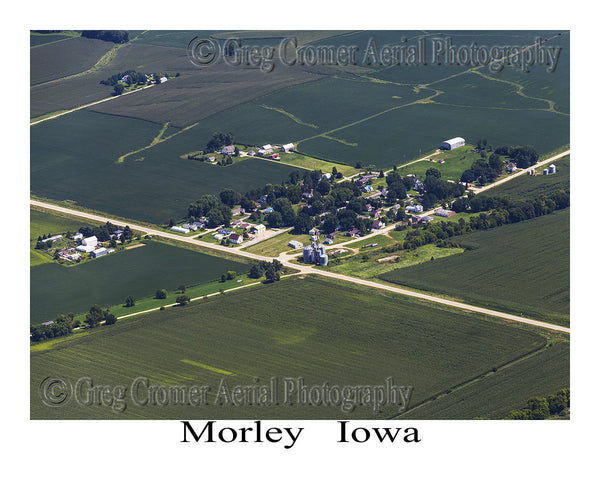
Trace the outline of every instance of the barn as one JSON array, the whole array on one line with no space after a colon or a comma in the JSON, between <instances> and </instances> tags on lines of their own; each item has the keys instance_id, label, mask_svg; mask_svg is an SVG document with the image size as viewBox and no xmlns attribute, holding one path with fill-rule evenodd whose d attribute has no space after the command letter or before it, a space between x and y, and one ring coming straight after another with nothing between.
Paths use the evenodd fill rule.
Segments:
<instances>
[{"instance_id":1,"label":"barn","mask_svg":"<svg viewBox=\"0 0 600 480\"><path fill-rule=\"evenodd\" d=\"M461 137L456 137L445 141L441 143L440 148L441 149L447 150L451 150L465 145L465 139Z\"/></svg>"},{"instance_id":2,"label":"barn","mask_svg":"<svg viewBox=\"0 0 600 480\"><path fill-rule=\"evenodd\" d=\"M289 143L282 146L281 146L280 150L283 152L289 152L294 149L294 145L293 143Z\"/></svg>"}]
</instances>

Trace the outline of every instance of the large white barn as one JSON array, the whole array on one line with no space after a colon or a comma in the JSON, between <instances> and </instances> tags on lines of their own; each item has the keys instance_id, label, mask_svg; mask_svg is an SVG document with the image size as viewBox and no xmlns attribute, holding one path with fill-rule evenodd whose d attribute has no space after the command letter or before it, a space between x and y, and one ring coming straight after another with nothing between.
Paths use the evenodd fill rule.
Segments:
<instances>
[{"instance_id":1,"label":"large white barn","mask_svg":"<svg viewBox=\"0 0 600 480\"><path fill-rule=\"evenodd\" d=\"M461 137L456 137L445 141L441 143L440 149L449 150L451 150L465 145L465 139Z\"/></svg>"}]
</instances>

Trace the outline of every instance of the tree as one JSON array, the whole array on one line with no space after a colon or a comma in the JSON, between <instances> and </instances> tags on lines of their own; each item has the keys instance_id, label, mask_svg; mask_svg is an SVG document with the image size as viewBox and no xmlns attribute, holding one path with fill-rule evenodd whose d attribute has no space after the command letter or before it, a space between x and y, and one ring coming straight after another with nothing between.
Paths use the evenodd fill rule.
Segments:
<instances>
[{"instance_id":1,"label":"tree","mask_svg":"<svg viewBox=\"0 0 600 480\"><path fill-rule=\"evenodd\" d=\"M160 289L156 291L155 298L158 299L166 299L167 297L167 290L165 289Z\"/></svg>"},{"instance_id":2,"label":"tree","mask_svg":"<svg viewBox=\"0 0 600 480\"><path fill-rule=\"evenodd\" d=\"M234 271L228 271L226 272L227 280L234 280L236 277L236 272Z\"/></svg>"},{"instance_id":3,"label":"tree","mask_svg":"<svg viewBox=\"0 0 600 480\"><path fill-rule=\"evenodd\" d=\"M531 419L544 419L550 417L550 411L548 402L546 398L536 397L528 399L527 406L531 413Z\"/></svg>"},{"instance_id":4,"label":"tree","mask_svg":"<svg viewBox=\"0 0 600 480\"><path fill-rule=\"evenodd\" d=\"M190 297L185 295L181 295L176 298L176 302L180 305L182 306L190 302Z\"/></svg>"},{"instance_id":5,"label":"tree","mask_svg":"<svg viewBox=\"0 0 600 480\"><path fill-rule=\"evenodd\" d=\"M231 189L225 189L220 192L220 196L221 202L230 207L232 207L237 204L240 204L241 200L241 194Z\"/></svg>"},{"instance_id":6,"label":"tree","mask_svg":"<svg viewBox=\"0 0 600 480\"><path fill-rule=\"evenodd\" d=\"M186 288L185 284L182 284L178 286L178 290L183 294L184 292L185 294Z\"/></svg>"},{"instance_id":7,"label":"tree","mask_svg":"<svg viewBox=\"0 0 600 480\"><path fill-rule=\"evenodd\" d=\"M125 302L125 306L127 307L131 307L135 305L135 298L131 295L130 295L126 297Z\"/></svg>"},{"instance_id":8,"label":"tree","mask_svg":"<svg viewBox=\"0 0 600 480\"><path fill-rule=\"evenodd\" d=\"M112 325L116 323L117 321L117 317L113 314L108 311L110 310L106 310L104 314L104 317L105 325Z\"/></svg>"},{"instance_id":9,"label":"tree","mask_svg":"<svg viewBox=\"0 0 600 480\"><path fill-rule=\"evenodd\" d=\"M98 326L103 319L104 315L101 309L98 305L93 305L90 309L86 316L85 323L91 328Z\"/></svg>"},{"instance_id":10,"label":"tree","mask_svg":"<svg viewBox=\"0 0 600 480\"><path fill-rule=\"evenodd\" d=\"M281 213L277 211L273 211L266 216L267 224L272 228L280 226L282 222L282 217Z\"/></svg>"},{"instance_id":11,"label":"tree","mask_svg":"<svg viewBox=\"0 0 600 480\"><path fill-rule=\"evenodd\" d=\"M279 281L280 279L280 273L276 270L272 264L271 265L270 263L265 272L265 276L267 281L270 282Z\"/></svg>"},{"instance_id":12,"label":"tree","mask_svg":"<svg viewBox=\"0 0 600 480\"><path fill-rule=\"evenodd\" d=\"M124 91L125 88L123 84L121 83L117 83L114 87L114 95L116 96L121 95Z\"/></svg>"}]
</instances>

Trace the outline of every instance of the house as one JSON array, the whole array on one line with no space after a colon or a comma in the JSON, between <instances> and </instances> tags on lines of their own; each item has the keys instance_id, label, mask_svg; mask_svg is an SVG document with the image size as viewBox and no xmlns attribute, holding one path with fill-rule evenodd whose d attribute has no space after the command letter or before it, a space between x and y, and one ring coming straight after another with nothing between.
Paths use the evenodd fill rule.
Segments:
<instances>
[{"instance_id":1,"label":"house","mask_svg":"<svg viewBox=\"0 0 600 480\"><path fill-rule=\"evenodd\" d=\"M234 233L233 231L226 228L220 228L219 230L218 228L218 233L226 236L230 235Z\"/></svg>"},{"instance_id":2,"label":"house","mask_svg":"<svg viewBox=\"0 0 600 480\"><path fill-rule=\"evenodd\" d=\"M244 214L245 212L245 210L241 207L237 207L239 208L232 209L232 215L237 215Z\"/></svg>"},{"instance_id":3,"label":"house","mask_svg":"<svg viewBox=\"0 0 600 480\"><path fill-rule=\"evenodd\" d=\"M433 218L429 216L423 216L420 220L425 223L428 223L433 220Z\"/></svg>"},{"instance_id":4,"label":"house","mask_svg":"<svg viewBox=\"0 0 600 480\"><path fill-rule=\"evenodd\" d=\"M359 237L360 235L360 230L358 229L352 229L354 230L350 230L347 235L351 237Z\"/></svg>"},{"instance_id":5,"label":"house","mask_svg":"<svg viewBox=\"0 0 600 480\"><path fill-rule=\"evenodd\" d=\"M205 227L205 223L204 222L200 222L196 221L191 224L195 226L198 228L203 228Z\"/></svg>"},{"instance_id":6,"label":"house","mask_svg":"<svg viewBox=\"0 0 600 480\"><path fill-rule=\"evenodd\" d=\"M336 235L336 233L334 232L330 233L327 236L328 238L335 239Z\"/></svg>"},{"instance_id":7,"label":"house","mask_svg":"<svg viewBox=\"0 0 600 480\"><path fill-rule=\"evenodd\" d=\"M361 189L363 190L361 191L367 192L371 192L373 189L374 188L370 185L364 185Z\"/></svg>"},{"instance_id":8,"label":"house","mask_svg":"<svg viewBox=\"0 0 600 480\"><path fill-rule=\"evenodd\" d=\"M300 242L296 240L292 240L288 243L288 247L289 246L295 249L302 248L303 246L304 245Z\"/></svg>"},{"instance_id":9,"label":"house","mask_svg":"<svg viewBox=\"0 0 600 480\"><path fill-rule=\"evenodd\" d=\"M435 215L439 216L448 217L455 215L457 213L454 211L440 208L435 210Z\"/></svg>"},{"instance_id":10,"label":"house","mask_svg":"<svg viewBox=\"0 0 600 480\"><path fill-rule=\"evenodd\" d=\"M507 168L508 172L512 172L517 169L517 168L516 164L510 162Z\"/></svg>"},{"instance_id":11,"label":"house","mask_svg":"<svg viewBox=\"0 0 600 480\"><path fill-rule=\"evenodd\" d=\"M229 237L230 242L234 244L242 244L243 242L243 235L234 233L232 233Z\"/></svg>"},{"instance_id":12,"label":"house","mask_svg":"<svg viewBox=\"0 0 600 480\"><path fill-rule=\"evenodd\" d=\"M374 220L372 226L373 229L380 229L384 227L385 227L385 223L379 220Z\"/></svg>"},{"instance_id":13,"label":"house","mask_svg":"<svg viewBox=\"0 0 600 480\"><path fill-rule=\"evenodd\" d=\"M319 234L319 230L315 228L313 228L307 233L312 236L317 235Z\"/></svg>"},{"instance_id":14,"label":"house","mask_svg":"<svg viewBox=\"0 0 600 480\"><path fill-rule=\"evenodd\" d=\"M414 212L416 213L423 212L423 207L424 206L416 204L418 205L411 205L407 207L406 206L406 211Z\"/></svg>"},{"instance_id":15,"label":"house","mask_svg":"<svg viewBox=\"0 0 600 480\"><path fill-rule=\"evenodd\" d=\"M100 248L95 250L91 252L91 257L96 258L108 254L108 250L106 248L102 247Z\"/></svg>"},{"instance_id":16,"label":"house","mask_svg":"<svg viewBox=\"0 0 600 480\"><path fill-rule=\"evenodd\" d=\"M83 238L83 234L79 232L78 233L72 236L71 238L76 241L79 240L81 240Z\"/></svg>"},{"instance_id":17,"label":"house","mask_svg":"<svg viewBox=\"0 0 600 480\"><path fill-rule=\"evenodd\" d=\"M275 210L271 207L267 207L269 208L266 208L264 212L267 214L271 213Z\"/></svg>"},{"instance_id":18,"label":"house","mask_svg":"<svg viewBox=\"0 0 600 480\"><path fill-rule=\"evenodd\" d=\"M222 240L225 236L222 234L216 233L218 234L213 234L213 237L217 240Z\"/></svg>"},{"instance_id":19,"label":"house","mask_svg":"<svg viewBox=\"0 0 600 480\"><path fill-rule=\"evenodd\" d=\"M167 78L163 76L163 77L160 78L160 82L161 84L167 82L168 79Z\"/></svg>"},{"instance_id":20,"label":"house","mask_svg":"<svg viewBox=\"0 0 600 480\"><path fill-rule=\"evenodd\" d=\"M187 229L191 231L197 231L197 226L193 224L189 224L187 223L182 225L182 228Z\"/></svg>"},{"instance_id":21,"label":"house","mask_svg":"<svg viewBox=\"0 0 600 480\"><path fill-rule=\"evenodd\" d=\"M216 157L212 156L210 157L208 157L207 161L211 163L214 163L216 161Z\"/></svg>"},{"instance_id":22,"label":"house","mask_svg":"<svg viewBox=\"0 0 600 480\"><path fill-rule=\"evenodd\" d=\"M257 153L253 150L251 150L247 152L247 155L250 156L255 156L256 154Z\"/></svg>"},{"instance_id":23,"label":"house","mask_svg":"<svg viewBox=\"0 0 600 480\"><path fill-rule=\"evenodd\" d=\"M452 150L454 149L465 145L465 139L461 137L456 137L445 141L441 143L440 148L440 149L447 150Z\"/></svg>"},{"instance_id":24,"label":"house","mask_svg":"<svg viewBox=\"0 0 600 480\"><path fill-rule=\"evenodd\" d=\"M82 257L80 253L72 253L67 256L68 260L74 261Z\"/></svg>"},{"instance_id":25,"label":"house","mask_svg":"<svg viewBox=\"0 0 600 480\"><path fill-rule=\"evenodd\" d=\"M251 227L251 224L247 223L240 223L240 228L244 228L242 229L247 230Z\"/></svg>"},{"instance_id":26,"label":"house","mask_svg":"<svg viewBox=\"0 0 600 480\"><path fill-rule=\"evenodd\" d=\"M328 237L324 240L323 244L329 245L333 243L335 241L332 238Z\"/></svg>"},{"instance_id":27,"label":"house","mask_svg":"<svg viewBox=\"0 0 600 480\"><path fill-rule=\"evenodd\" d=\"M94 247L98 244L98 240L96 236L93 236L85 238L82 241L82 245L86 246L90 246Z\"/></svg>"},{"instance_id":28,"label":"house","mask_svg":"<svg viewBox=\"0 0 600 480\"><path fill-rule=\"evenodd\" d=\"M231 145L230 145L222 148L221 153L224 155L233 155L235 152L235 146Z\"/></svg>"},{"instance_id":29,"label":"house","mask_svg":"<svg viewBox=\"0 0 600 480\"><path fill-rule=\"evenodd\" d=\"M289 143L280 147L280 151L283 152L289 152L293 150L294 149L294 145L293 143Z\"/></svg>"},{"instance_id":30,"label":"house","mask_svg":"<svg viewBox=\"0 0 600 480\"><path fill-rule=\"evenodd\" d=\"M322 174L321 178L325 180L327 180L331 179L331 173L325 173L323 174Z\"/></svg>"},{"instance_id":31,"label":"house","mask_svg":"<svg viewBox=\"0 0 600 480\"><path fill-rule=\"evenodd\" d=\"M269 155L273 153L273 147L269 144L268 144L261 147L258 152L259 156L264 156Z\"/></svg>"}]
</instances>

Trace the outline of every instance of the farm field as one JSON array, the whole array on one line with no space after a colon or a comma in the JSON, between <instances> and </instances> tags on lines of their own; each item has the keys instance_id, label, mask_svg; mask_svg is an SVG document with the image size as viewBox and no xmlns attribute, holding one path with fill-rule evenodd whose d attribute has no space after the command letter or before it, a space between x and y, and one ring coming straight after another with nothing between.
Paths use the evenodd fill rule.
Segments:
<instances>
[{"instance_id":1,"label":"farm field","mask_svg":"<svg viewBox=\"0 0 600 480\"><path fill-rule=\"evenodd\" d=\"M31 306L30 323L37 324L52 320L59 314L86 312L94 303L104 307L121 304L129 294L137 298L152 296L156 290L164 288L173 292L180 284L193 285L209 282L217 279L229 269L243 274L249 270L249 265L240 261L233 261L154 241L146 241L146 246L112 254L80 265L65 267L54 263L40 265L31 270L30 286L31 290Z\"/></svg>"},{"instance_id":2,"label":"farm field","mask_svg":"<svg viewBox=\"0 0 600 480\"><path fill-rule=\"evenodd\" d=\"M63 34L64 33L42 34L38 33L30 32L30 47L33 48L43 45L47 44L61 41L73 38L73 35Z\"/></svg>"},{"instance_id":3,"label":"farm field","mask_svg":"<svg viewBox=\"0 0 600 480\"><path fill-rule=\"evenodd\" d=\"M243 193L268 183L276 184L288 179L295 167L251 158L227 167L217 167L179 157L204 145L215 130L209 125L203 128L203 133L191 129L177 134L164 142L130 156L123 163L118 163L119 157L149 145L162 129L162 125L136 119L107 115L83 110L31 127L31 190L36 195L61 201L68 199L89 208L128 218L165 225L171 217L178 219L186 215L188 205L207 193L218 194L223 188L233 188Z\"/></svg>"},{"instance_id":4,"label":"farm field","mask_svg":"<svg viewBox=\"0 0 600 480\"><path fill-rule=\"evenodd\" d=\"M495 419L503 419L511 410L525 408L528 399L535 396L544 397L570 385L570 342L563 341L543 350L528 358L524 359L479 380L474 383L441 396L431 402L409 411L399 417L399 419L472 419L476 417Z\"/></svg>"},{"instance_id":5,"label":"farm field","mask_svg":"<svg viewBox=\"0 0 600 480\"><path fill-rule=\"evenodd\" d=\"M32 208L30 211L30 239L35 240L39 236L51 234L58 234L69 231L76 232L82 227L87 226L94 226L82 219L74 219L70 217L64 217L46 211L42 211Z\"/></svg>"},{"instance_id":6,"label":"farm field","mask_svg":"<svg viewBox=\"0 0 600 480\"><path fill-rule=\"evenodd\" d=\"M384 280L414 288L449 295L474 304L542 319L562 325L569 325L569 208L545 216L484 231L473 232L453 239L462 246L473 248L461 254L386 273L379 277Z\"/></svg>"},{"instance_id":7,"label":"farm field","mask_svg":"<svg viewBox=\"0 0 600 480\"><path fill-rule=\"evenodd\" d=\"M542 168L538 168L536 176L523 175L519 177L484 192L480 195L487 196L499 196L508 195L514 198L532 198L538 195L545 194L558 189L562 189L566 191L570 190L570 156L566 156L554 163L557 169L555 174L549 175L542 175Z\"/></svg>"},{"instance_id":8,"label":"farm field","mask_svg":"<svg viewBox=\"0 0 600 480\"><path fill-rule=\"evenodd\" d=\"M364 165L373 163L378 168L390 168L395 165L399 166L436 149L444 139L461 136L469 141L485 137L491 145L532 145L541 153L555 149L569 143L569 117L547 111L533 110L504 110L491 108L443 105L433 102L406 106L346 128L340 129L330 134L339 141L321 137L299 142L298 150L309 155L313 155L350 165L360 162ZM494 129L488 128L491 124L495 125ZM438 100L443 102L443 95Z\"/></svg>"},{"instance_id":9,"label":"farm field","mask_svg":"<svg viewBox=\"0 0 600 480\"><path fill-rule=\"evenodd\" d=\"M84 71L90 68L105 54L113 47L113 43L95 39L78 37L41 46L30 50L30 85L34 86L46 82Z\"/></svg>"},{"instance_id":10,"label":"farm field","mask_svg":"<svg viewBox=\"0 0 600 480\"><path fill-rule=\"evenodd\" d=\"M397 413L397 407L385 406L379 414L370 407L359 407L350 414L343 413L340 406L287 406L280 403L279 408L252 406L232 407L213 405L219 383L225 377L229 386L263 383L276 376L281 390L284 378L303 378L306 385L379 385L392 376L395 384L414 386L411 403L417 403L542 347L547 341L541 334L512 325L488 320L478 315L443 309L406 298L309 276L305 278L295 277L198 301L188 305L140 316L44 346L31 347L31 418L104 418L127 419L152 418L228 419L245 418L388 418ZM136 406L128 396L126 410L119 414L104 406L85 407L74 401L62 408L46 408L38 398L38 386L47 375L74 382L83 375L91 377L95 384L129 386L136 377L146 376L153 385L209 385L208 406ZM491 399L489 407L494 408L499 399ZM281 317L282 307L290 314Z\"/></svg>"}]
</instances>

